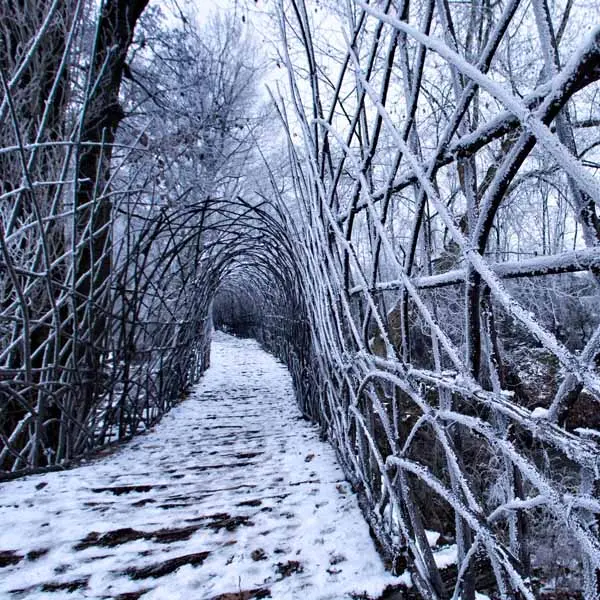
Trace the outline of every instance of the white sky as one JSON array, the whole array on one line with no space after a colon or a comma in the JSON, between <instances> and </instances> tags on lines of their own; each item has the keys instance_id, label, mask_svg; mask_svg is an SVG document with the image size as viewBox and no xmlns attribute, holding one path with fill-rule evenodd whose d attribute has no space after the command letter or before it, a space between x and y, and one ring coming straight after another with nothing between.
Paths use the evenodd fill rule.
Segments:
<instances>
[{"instance_id":1,"label":"white sky","mask_svg":"<svg viewBox=\"0 0 600 600\"><path fill-rule=\"evenodd\" d=\"M224 8L232 6L232 2L227 0L188 0L187 4L193 6L198 15L198 17L201 22L206 20L211 12L217 8Z\"/></svg>"}]
</instances>

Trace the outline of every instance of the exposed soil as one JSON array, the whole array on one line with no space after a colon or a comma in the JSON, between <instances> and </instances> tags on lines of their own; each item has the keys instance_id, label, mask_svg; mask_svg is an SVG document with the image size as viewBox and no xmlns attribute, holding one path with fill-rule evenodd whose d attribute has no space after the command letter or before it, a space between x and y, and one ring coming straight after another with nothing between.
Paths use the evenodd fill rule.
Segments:
<instances>
[{"instance_id":1,"label":"exposed soil","mask_svg":"<svg viewBox=\"0 0 600 600\"><path fill-rule=\"evenodd\" d=\"M8 566L17 564L23 560L23 556L16 553L15 551L10 550L8 551L0 551L0 568Z\"/></svg>"},{"instance_id":2,"label":"exposed soil","mask_svg":"<svg viewBox=\"0 0 600 600\"><path fill-rule=\"evenodd\" d=\"M123 494L136 493L147 493L155 488L159 489L163 489L167 486L141 485L132 485L130 486L118 486L110 487L94 488L91 490L95 493L109 492L115 495L119 496Z\"/></svg>"},{"instance_id":3,"label":"exposed soil","mask_svg":"<svg viewBox=\"0 0 600 600\"><path fill-rule=\"evenodd\" d=\"M299 561L291 560L284 563L278 563L276 567L276 572L284 578L296 573L302 573L304 569L302 565Z\"/></svg>"},{"instance_id":4,"label":"exposed soil","mask_svg":"<svg viewBox=\"0 0 600 600\"><path fill-rule=\"evenodd\" d=\"M88 582L89 578L83 578L67 582L52 582L46 583L41 586L41 590L45 592L49 592L66 591L72 593L83 588L87 587Z\"/></svg>"},{"instance_id":5,"label":"exposed soil","mask_svg":"<svg viewBox=\"0 0 600 600\"><path fill-rule=\"evenodd\" d=\"M254 523L246 516L242 516L230 517L228 514L227 517L222 519L211 522L206 526L216 531L218 531L223 528L230 532L235 531L238 527L243 526L254 526Z\"/></svg>"},{"instance_id":6,"label":"exposed soil","mask_svg":"<svg viewBox=\"0 0 600 600\"><path fill-rule=\"evenodd\" d=\"M257 600L271 597L271 591L267 588L257 588L259 589L248 590L236 592L221 594L210 599L212 600Z\"/></svg>"},{"instance_id":7,"label":"exposed soil","mask_svg":"<svg viewBox=\"0 0 600 600\"><path fill-rule=\"evenodd\" d=\"M205 560L209 556L210 552L199 552L178 557L144 567L131 567L123 572L132 579L158 578L164 576L173 572L182 566L186 565L197 566L202 565Z\"/></svg>"}]
</instances>

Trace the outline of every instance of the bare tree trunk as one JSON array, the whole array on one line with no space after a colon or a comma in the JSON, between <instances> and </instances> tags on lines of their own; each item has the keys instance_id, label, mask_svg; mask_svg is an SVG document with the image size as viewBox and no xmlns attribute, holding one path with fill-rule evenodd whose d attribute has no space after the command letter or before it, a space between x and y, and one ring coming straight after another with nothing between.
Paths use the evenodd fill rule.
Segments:
<instances>
[{"instance_id":1,"label":"bare tree trunk","mask_svg":"<svg viewBox=\"0 0 600 600\"><path fill-rule=\"evenodd\" d=\"M74 259L75 263L73 287L74 299L73 360L82 388L80 420L84 420L94 402L94 397L102 391L102 373L107 334L110 329L110 285L112 253L111 227L112 205L107 193L113 144L116 131L124 115L119 96L128 50L132 42L135 26L149 0L106 0L102 6L98 23L91 70L88 79L89 92L83 112L80 137L81 148L77 168L79 185L76 196L77 217L75 227L78 246Z\"/></svg>"}]
</instances>

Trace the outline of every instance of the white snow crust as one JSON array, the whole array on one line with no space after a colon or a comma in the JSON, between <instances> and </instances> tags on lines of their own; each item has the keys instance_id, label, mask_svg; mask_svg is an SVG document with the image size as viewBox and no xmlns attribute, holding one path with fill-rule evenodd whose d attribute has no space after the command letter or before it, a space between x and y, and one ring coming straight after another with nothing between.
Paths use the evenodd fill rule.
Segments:
<instances>
[{"instance_id":1,"label":"white snow crust","mask_svg":"<svg viewBox=\"0 0 600 600\"><path fill-rule=\"evenodd\" d=\"M332 447L319 440L318 427L303 420L296 405L290 378L284 366L259 348L256 342L215 333L210 368L189 398L177 406L151 431L132 440L112 454L71 470L38 475L0 484L0 552L9 552L21 562L0 568L0 598L104 598L144 590L143 599L213 599L221 594L266 588L277 600L339 600L363 593L375 598L389 585L402 581L385 571L355 497L336 462ZM186 565L160 577L131 578L125 571L160 564L171 559L208 551L203 564ZM129 527L144 537L110 546L94 545L75 550L80 540ZM191 527L188 538L169 541L156 532ZM56 589L56 585L80 581L78 589Z\"/></svg>"}]
</instances>

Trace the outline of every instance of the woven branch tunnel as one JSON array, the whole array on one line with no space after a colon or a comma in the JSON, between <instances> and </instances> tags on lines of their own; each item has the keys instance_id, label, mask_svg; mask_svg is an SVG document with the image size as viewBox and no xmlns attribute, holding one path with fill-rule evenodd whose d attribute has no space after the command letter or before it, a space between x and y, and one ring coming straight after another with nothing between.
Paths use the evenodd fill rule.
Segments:
<instances>
[{"instance_id":1,"label":"woven branch tunnel","mask_svg":"<svg viewBox=\"0 0 600 600\"><path fill-rule=\"evenodd\" d=\"M44 2L28 22L0 12L15 50L0 47L0 202L0 466L4 478L66 465L94 451L144 431L187 394L208 366L212 327L255 338L289 366L301 409L332 443L390 569L409 572L421 598L474 598L484 591L502 598L536 598L548 579L591 599L600 597L600 312L600 219L598 212L600 29L591 27L582 37L583 13L569 2L523 1L454 3L444 0L363 2L314 8L308 0L282 0L270 16L280 38L286 90L271 96L278 148L270 155L249 123L247 102L194 122L189 104L157 85L155 96L166 93L149 122L116 109L144 105L123 79L125 60L135 43L134 29L148 2L106 1L96 21L83 19L85 1ZM456 547L455 566L437 565L427 538L434 530ZM68 65L87 39L95 39L85 78ZM181 71L191 77L193 59L183 53ZM196 84L208 86L203 62ZM202 125L203 145L192 137ZM44 87L45 104L32 92Z\"/></svg>"}]
</instances>

